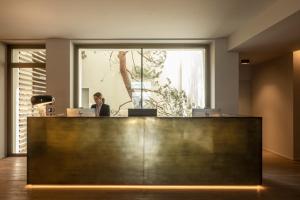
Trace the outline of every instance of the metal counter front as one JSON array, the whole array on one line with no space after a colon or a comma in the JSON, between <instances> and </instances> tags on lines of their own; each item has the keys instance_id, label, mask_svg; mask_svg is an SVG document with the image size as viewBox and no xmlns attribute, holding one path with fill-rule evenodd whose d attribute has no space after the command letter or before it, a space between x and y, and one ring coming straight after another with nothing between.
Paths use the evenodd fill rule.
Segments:
<instances>
[{"instance_id":1,"label":"metal counter front","mask_svg":"<svg viewBox=\"0 0 300 200\"><path fill-rule=\"evenodd\" d=\"M262 178L262 125L261 118L251 117L178 118L135 117L123 118L92 118L42 117L28 117L28 124L27 184L58 184L119 185L260 185Z\"/></svg>"}]
</instances>

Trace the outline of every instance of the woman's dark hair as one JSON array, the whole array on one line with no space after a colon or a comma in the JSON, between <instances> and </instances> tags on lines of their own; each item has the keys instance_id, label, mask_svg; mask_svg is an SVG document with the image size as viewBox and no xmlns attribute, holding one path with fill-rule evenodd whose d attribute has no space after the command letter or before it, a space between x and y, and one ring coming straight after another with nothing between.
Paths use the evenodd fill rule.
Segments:
<instances>
[{"instance_id":1,"label":"woman's dark hair","mask_svg":"<svg viewBox=\"0 0 300 200\"><path fill-rule=\"evenodd\" d=\"M101 98L102 96L103 95L99 92L97 92L92 96L95 96Z\"/></svg>"}]
</instances>

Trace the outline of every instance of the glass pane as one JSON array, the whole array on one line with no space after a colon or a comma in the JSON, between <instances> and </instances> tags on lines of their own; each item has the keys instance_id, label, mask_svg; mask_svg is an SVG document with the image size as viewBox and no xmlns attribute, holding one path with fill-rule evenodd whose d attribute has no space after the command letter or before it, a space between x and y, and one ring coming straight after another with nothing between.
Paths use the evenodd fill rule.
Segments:
<instances>
[{"instance_id":1,"label":"glass pane","mask_svg":"<svg viewBox=\"0 0 300 200\"><path fill-rule=\"evenodd\" d=\"M38 107L33 108L31 104L31 97L34 95L40 95L46 93L46 70L41 68L13 68L12 71L12 95L13 115L12 119L13 135L13 153L27 153L27 117L36 115L38 112Z\"/></svg>"},{"instance_id":2,"label":"glass pane","mask_svg":"<svg viewBox=\"0 0 300 200\"><path fill-rule=\"evenodd\" d=\"M143 49L143 108L158 108L158 116L171 117L178 117L191 116L192 108L204 108L205 104L205 49Z\"/></svg>"},{"instance_id":3,"label":"glass pane","mask_svg":"<svg viewBox=\"0 0 300 200\"><path fill-rule=\"evenodd\" d=\"M79 70L80 78L79 82L80 88L79 94L80 98L79 103L79 107L89 108L94 103L93 94L97 92L102 93L106 104L110 105L111 112L111 116L115 116L120 117L128 115L127 108L136 108L141 107L141 49L79 49Z\"/></svg>"},{"instance_id":4,"label":"glass pane","mask_svg":"<svg viewBox=\"0 0 300 200\"><path fill-rule=\"evenodd\" d=\"M13 49L12 52L12 63L45 63L46 59L46 49Z\"/></svg>"}]
</instances>

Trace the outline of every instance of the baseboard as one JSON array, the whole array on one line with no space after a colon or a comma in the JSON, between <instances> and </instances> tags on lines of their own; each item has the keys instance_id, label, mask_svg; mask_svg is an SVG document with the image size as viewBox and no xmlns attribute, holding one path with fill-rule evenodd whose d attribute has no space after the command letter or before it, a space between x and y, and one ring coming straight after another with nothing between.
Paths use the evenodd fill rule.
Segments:
<instances>
[{"instance_id":1,"label":"baseboard","mask_svg":"<svg viewBox=\"0 0 300 200\"><path fill-rule=\"evenodd\" d=\"M284 158L291 160L295 160L295 159L291 157L277 152L273 150L271 150L267 148L263 148L263 150L270 152Z\"/></svg>"}]
</instances>

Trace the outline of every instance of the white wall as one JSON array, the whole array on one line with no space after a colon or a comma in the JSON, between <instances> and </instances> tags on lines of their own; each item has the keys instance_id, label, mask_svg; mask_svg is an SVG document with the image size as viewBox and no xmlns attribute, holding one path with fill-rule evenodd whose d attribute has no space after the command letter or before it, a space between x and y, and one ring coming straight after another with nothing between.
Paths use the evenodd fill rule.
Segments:
<instances>
[{"instance_id":1,"label":"white wall","mask_svg":"<svg viewBox=\"0 0 300 200\"><path fill-rule=\"evenodd\" d=\"M239 68L239 114L242 115L248 115L248 116L252 115L251 100L252 99L251 84L252 66L248 65L241 65Z\"/></svg>"},{"instance_id":2,"label":"white wall","mask_svg":"<svg viewBox=\"0 0 300 200\"><path fill-rule=\"evenodd\" d=\"M296 123L300 121L300 50L293 52L293 119L295 123L293 124L294 126L294 133L293 131L294 138L293 136L294 142L294 160L300 160L300 123Z\"/></svg>"},{"instance_id":3,"label":"white wall","mask_svg":"<svg viewBox=\"0 0 300 200\"><path fill-rule=\"evenodd\" d=\"M233 114L238 114L239 102L239 57L238 53L228 51L228 40L224 38L218 39L213 42L211 46L211 54L212 52L211 58L213 59L211 73L212 71L212 95L211 93L212 99L212 106L214 102L215 108L220 109L222 113Z\"/></svg>"},{"instance_id":4,"label":"white wall","mask_svg":"<svg viewBox=\"0 0 300 200\"><path fill-rule=\"evenodd\" d=\"M219 108L223 113L234 114L238 114L239 108L239 58L238 53L228 52L227 39L223 38L224 39L218 39L212 42L211 49L211 63L212 67L211 72L211 85L212 89L211 94L211 103L215 108ZM73 88L72 83L72 58L72 46L70 40L64 39L49 39L46 41L47 55L47 60L46 64L47 70L47 93L55 96L56 100L56 113L63 113L67 107L72 107L72 97L73 97L71 88Z\"/></svg>"},{"instance_id":5,"label":"white wall","mask_svg":"<svg viewBox=\"0 0 300 200\"><path fill-rule=\"evenodd\" d=\"M6 55L6 49L4 45L0 43L0 111L1 109L0 116L0 159L4 157L5 155L5 143L6 139L5 134L5 109L5 96L6 98L5 87L6 83L5 82L5 77L6 69L5 71Z\"/></svg>"},{"instance_id":6,"label":"white wall","mask_svg":"<svg viewBox=\"0 0 300 200\"><path fill-rule=\"evenodd\" d=\"M240 85L239 104L240 108L239 113L249 115L259 116L263 117L263 148L274 153L293 160L300 160L300 126L298 122L300 118L300 88L300 51L296 51L293 53L288 53L254 66L240 66Z\"/></svg>"},{"instance_id":7,"label":"white wall","mask_svg":"<svg viewBox=\"0 0 300 200\"><path fill-rule=\"evenodd\" d=\"M65 113L66 108L71 107L72 99L72 85L71 85L73 74L72 75L73 69L72 71L73 66L71 66L72 62L71 61L71 57L72 46L70 40L66 39L49 39L46 41L47 61L46 59L47 81L47 94L53 95L55 98L56 114Z\"/></svg>"},{"instance_id":8,"label":"white wall","mask_svg":"<svg viewBox=\"0 0 300 200\"><path fill-rule=\"evenodd\" d=\"M291 53L253 67L252 82L252 112L254 116L263 116L263 147L265 149L290 159L294 159L294 153L293 146L294 148L293 129L293 114L294 110L293 105L293 58Z\"/></svg>"}]
</instances>

